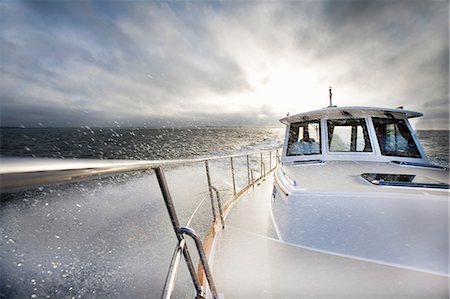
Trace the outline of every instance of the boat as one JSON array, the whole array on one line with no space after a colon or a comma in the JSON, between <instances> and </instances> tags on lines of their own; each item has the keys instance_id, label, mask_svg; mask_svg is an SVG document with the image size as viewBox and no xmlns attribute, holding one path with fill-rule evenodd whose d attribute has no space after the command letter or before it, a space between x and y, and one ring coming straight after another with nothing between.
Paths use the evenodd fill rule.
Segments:
<instances>
[{"instance_id":1,"label":"boat","mask_svg":"<svg viewBox=\"0 0 450 299\"><path fill-rule=\"evenodd\" d=\"M328 108L286 116L281 121L286 127L284 144L281 150L185 160L159 161L137 161L29 159L3 159L0 176L2 193L51 184L70 183L125 173L153 170L169 216L172 233L176 238L176 245L167 268L158 270L164 278L161 288L161 298L343 298L449 298L449 174L447 168L430 163L408 120L422 114L400 108L337 107L330 104ZM166 171L187 165L197 165L195 170L204 171L208 194L198 205L187 222L182 224L172 183L166 177ZM202 206L209 203L212 216L202 234L192 228L192 219ZM231 179L229 193L218 186L212 166L218 160L227 171L220 174ZM188 275L180 280L180 267L185 262ZM238 184L239 168L245 183ZM183 180L195 180L194 176L188 174ZM14 258L6 254L3 263ZM20 247L14 247L14 256L19 252Z\"/></svg>"},{"instance_id":2,"label":"boat","mask_svg":"<svg viewBox=\"0 0 450 299\"><path fill-rule=\"evenodd\" d=\"M406 110L368 107L330 107L285 117L280 121L287 126L280 164L275 171L273 186L271 199L261 194L261 203L247 198L245 211L230 212L229 228L218 242L215 258L218 280L226 286L224 294L234 298L401 298L449 298L449 176L448 169L430 163L409 122L409 118L420 117L420 113Z\"/></svg>"}]
</instances>

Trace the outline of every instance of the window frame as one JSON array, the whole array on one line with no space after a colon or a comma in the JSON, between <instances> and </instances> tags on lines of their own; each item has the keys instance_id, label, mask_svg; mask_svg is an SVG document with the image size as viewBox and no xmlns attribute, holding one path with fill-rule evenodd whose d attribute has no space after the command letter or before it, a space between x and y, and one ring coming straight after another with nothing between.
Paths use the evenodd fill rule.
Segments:
<instances>
[{"instance_id":1,"label":"window frame","mask_svg":"<svg viewBox=\"0 0 450 299\"><path fill-rule=\"evenodd\" d=\"M376 155L376 144L373 139L372 136L370 123L367 117L359 117L349 118L341 117L339 118L327 118L323 120L326 128L326 134L325 138L327 154L332 155ZM330 147L330 137L331 137L329 128L329 122L333 121L359 121L361 125L363 132L367 138L364 138L366 142L369 142L370 150L371 151L332 151Z\"/></svg>"},{"instance_id":2,"label":"window frame","mask_svg":"<svg viewBox=\"0 0 450 299\"><path fill-rule=\"evenodd\" d=\"M420 144L415 136L415 132L411 127L407 119L389 117L391 118L383 117L371 117L371 121L373 126L374 136L377 142L380 155L384 157L395 157L409 159L424 159L424 154L420 145ZM410 140L405 138L408 143L408 145L410 141L415 147L417 154L416 156L408 155L399 155L398 152L390 154L385 152L383 148L377 133L376 122L378 120L389 122L390 120L393 124L397 124L403 121L403 125L408 129ZM404 138L403 135L400 136Z\"/></svg>"},{"instance_id":3,"label":"window frame","mask_svg":"<svg viewBox=\"0 0 450 299\"><path fill-rule=\"evenodd\" d=\"M322 155L323 153L322 144L323 134L322 127L322 123L320 119L313 119L311 120L306 120L289 124L288 129L288 133L286 143L286 148L285 155L287 158L294 157L311 156L318 155ZM299 124L312 124L310 123L314 123L318 125L318 128L319 136L318 140L314 140L319 144L319 152L317 153L306 153L292 154L290 153L290 149L293 143L298 141L295 141L291 142L291 137L292 127ZM299 125L300 129L301 125ZM298 135L298 130L297 133Z\"/></svg>"}]
</instances>

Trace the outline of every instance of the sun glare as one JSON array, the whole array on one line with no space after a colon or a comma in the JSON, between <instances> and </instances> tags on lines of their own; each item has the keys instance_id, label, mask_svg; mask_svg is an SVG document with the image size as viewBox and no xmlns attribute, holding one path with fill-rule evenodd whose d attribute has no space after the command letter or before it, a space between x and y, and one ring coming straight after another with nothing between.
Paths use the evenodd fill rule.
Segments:
<instances>
[{"instance_id":1,"label":"sun glare","mask_svg":"<svg viewBox=\"0 0 450 299\"><path fill-rule=\"evenodd\" d=\"M275 111L295 113L301 111L315 109L325 106L327 103L327 94L328 82L319 82L318 72L311 69L299 68L286 65L281 65L263 73L255 73L248 77L253 90L248 94L242 95L248 104L272 106Z\"/></svg>"}]
</instances>

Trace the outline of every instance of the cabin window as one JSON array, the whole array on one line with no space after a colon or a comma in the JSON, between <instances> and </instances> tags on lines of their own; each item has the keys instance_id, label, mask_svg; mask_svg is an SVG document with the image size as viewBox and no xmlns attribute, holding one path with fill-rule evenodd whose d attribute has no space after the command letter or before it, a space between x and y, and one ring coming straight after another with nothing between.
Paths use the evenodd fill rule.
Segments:
<instances>
[{"instance_id":1,"label":"cabin window","mask_svg":"<svg viewBox=\"0 0 450 299\"><path fill-rule=\"evenodd\" d=\"M382 155L421 158L421 156L405 120L401 119L387 118L372 118L378 141Z\"/></svg>"},{"instance_id":2,"label":"cabin window","mask_svg":"<svg viewBox=\"0 0 450 299\"><path fill-rule=\"evenodd\" d=\"M304 121L306 122L291 123L290 128L287 151L286 156L306 155L321 154L320 122L318 121Z\"/></svg>"},{"instance_id":3,"label":"cabin window","mask_svg":"<svg viewBox=\"0 0 450 299\"><path fill-rule=\"evenodd\" d=\"M355 119L336 119L327 121L328 131L328 140L329 150L332 152L372 152L372 149L366 124L364 119Z\"/></svg>"}]
</instances>

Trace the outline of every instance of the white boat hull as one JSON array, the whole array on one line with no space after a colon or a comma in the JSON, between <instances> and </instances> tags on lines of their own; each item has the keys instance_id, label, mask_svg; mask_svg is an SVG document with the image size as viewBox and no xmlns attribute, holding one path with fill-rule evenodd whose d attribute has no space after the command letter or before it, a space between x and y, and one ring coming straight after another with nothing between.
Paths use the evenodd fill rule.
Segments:
<instances>
[{"instance_id":1,"label":"white boat hull","mask_svg":"<svg viewBox=\"0 0 450 299\"><path fill-rule=\"evenodd\" d=\"M280 239L287 243L344 256L373 262L442 275L448 275L449 254L448 199L441 196L417 196L401 197L390 194L363 193L319 194L304 192L306 193L287 196L278 196L272 203L272 210Z\"/></svg>"},{"instance_id":2,"label":"white boat hull","mask_svg":"<svg viewBox=\"0 0 450 299\"><path fill-rule=\"evenodd\" d=\"M380 263L300 246L278 238L272 215L278 213L270 195L273 181L269 178L254 190L250 191L239 200L226 218L226 226L216 241L214 253L210 258L213 263L213 273L218 289L228 298L448 298L448 276Z\"/></svg>"}]
</instances>

